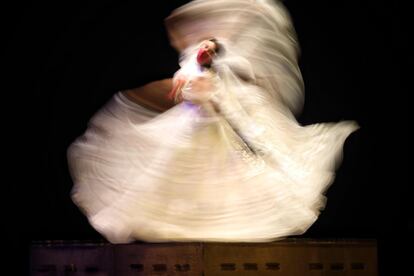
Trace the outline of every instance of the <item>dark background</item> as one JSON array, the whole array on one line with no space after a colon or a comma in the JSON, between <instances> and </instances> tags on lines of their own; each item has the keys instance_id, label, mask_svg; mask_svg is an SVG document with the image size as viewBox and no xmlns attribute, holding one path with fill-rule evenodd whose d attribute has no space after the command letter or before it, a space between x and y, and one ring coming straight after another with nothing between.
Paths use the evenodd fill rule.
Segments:
<instances>
[{"instance_id":1,"label":"dark background","mask_svg":"<svg viewBox=\"0 0 414 276\"><path fill-rule=\"evenodd\" d=\"M74 3L70 1L20 3L2 10L3 67L6 71L2 94L4 152L9 152L5 157L8 179L3 181L4 193L3 226L6 230L5 241L12 246L10 257L18 275L27 273L30 242L37 240L98 240L103 239L90 225L70 199L72 183L67 170L66 149L73 140L84 132L89 118L118 90L140 86L148 82L172 76L178 68L178 54L169 45L163 20L174 9L187 2L183 0L154 1L147 3L140 1L104 1ZM297 119L303 124L344 120L356 120L362 128L350 136L345 143L343 164L337 171L336 180L327 192L328 202L318 221L302 236L308 238L372 238L378 240L381 275L390 275L400 265L401 247L407 247L413 233L413 220L404 212L411 198L407 197L407 168L408 109L407 88L403 87L401 66L408 51L406 34L402 31L400 9L396 2L376 1L312 1L286 0L285 4L292 16L302 50L300 64L305 82L306 101L304 111Z\"/></svg>"}]
</instances>

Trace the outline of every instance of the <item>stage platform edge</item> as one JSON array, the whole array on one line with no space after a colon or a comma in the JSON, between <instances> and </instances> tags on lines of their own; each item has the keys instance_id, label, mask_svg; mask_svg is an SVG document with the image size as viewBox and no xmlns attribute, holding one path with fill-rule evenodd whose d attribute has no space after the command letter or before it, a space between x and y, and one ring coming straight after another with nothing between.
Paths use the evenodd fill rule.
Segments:
<instances>
[{"instance_id":1,"label":"stage platform edge","mask_svg":"<svg viewBox=\"0 0 414 276\"><path fill-rule=\"evenodd\" d=\"M225 276L243 275L317 276L321 275L326 276L334 275L341 276L378 276L377 259L377 242L373 239L302 239L290 238L270 243L220 243L208 242L174 243L147 243L139 242L128 244L113 244L97 241L34 241L31 246L30 267L32 276L71 275L115 276L150 275L182 275Z\"/></svg>"}]
</instances>

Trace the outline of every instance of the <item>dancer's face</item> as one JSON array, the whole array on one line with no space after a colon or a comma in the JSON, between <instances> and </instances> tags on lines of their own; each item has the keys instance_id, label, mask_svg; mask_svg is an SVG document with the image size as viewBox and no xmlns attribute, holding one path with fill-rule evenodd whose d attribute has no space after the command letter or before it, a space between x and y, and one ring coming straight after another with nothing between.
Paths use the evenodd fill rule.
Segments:
<instances>
[{"instance_id":1,"label":"dancer's face","mask_svg":"<svg viewBox=\"0 0 414 276\"><path fill-rule=\"evenodd\" d=\"M197 57L197 60L199 64L203 66L211 64L216 50L216 44L212 41L208 40L204 40L206 41L201 42Z\"/></svg>"}]
</instances>

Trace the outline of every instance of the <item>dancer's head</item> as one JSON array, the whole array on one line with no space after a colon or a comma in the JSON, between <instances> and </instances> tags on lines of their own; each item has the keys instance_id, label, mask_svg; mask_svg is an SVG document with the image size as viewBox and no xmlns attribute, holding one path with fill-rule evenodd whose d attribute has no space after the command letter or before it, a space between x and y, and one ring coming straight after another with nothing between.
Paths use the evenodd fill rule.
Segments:
<instances>
[{"instance_id":1,"label":"dancer's head","mask_svg":"<svg viewBox=\"0 0 414 276\"><path fill-rule=\"evenodd\" d=\"M221 49L220 45L215 38L214 38L202 41L199 48L197 57L197 61L201 66L210 67L213 61L214 56L215 56L220 53Z\"/></svg>"}]
</instances>

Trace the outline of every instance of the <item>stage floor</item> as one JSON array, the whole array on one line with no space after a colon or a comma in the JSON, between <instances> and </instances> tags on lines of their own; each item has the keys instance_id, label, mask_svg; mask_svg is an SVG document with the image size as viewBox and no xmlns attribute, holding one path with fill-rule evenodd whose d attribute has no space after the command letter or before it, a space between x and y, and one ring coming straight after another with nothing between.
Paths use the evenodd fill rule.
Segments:
<instances>
[{"instance_id":1,"label":"stage floor","mask_svg":"<svg viewBox=\"0 0 414 276\"><path fill-rule=\"evenodd\" d=\"M377 262L377 242L373 240L349 239L337 240L315 239L295 239L291 238L269 243L174 243L150 243L112 244L104 242L84 241L35 241L31 247L31 275L95 275L104 276L155 275L202 275L206 276L235 275L293 275L297 276L316 275L362 275L371 276L378 275Z\"/></svg>"}]
</instances>

